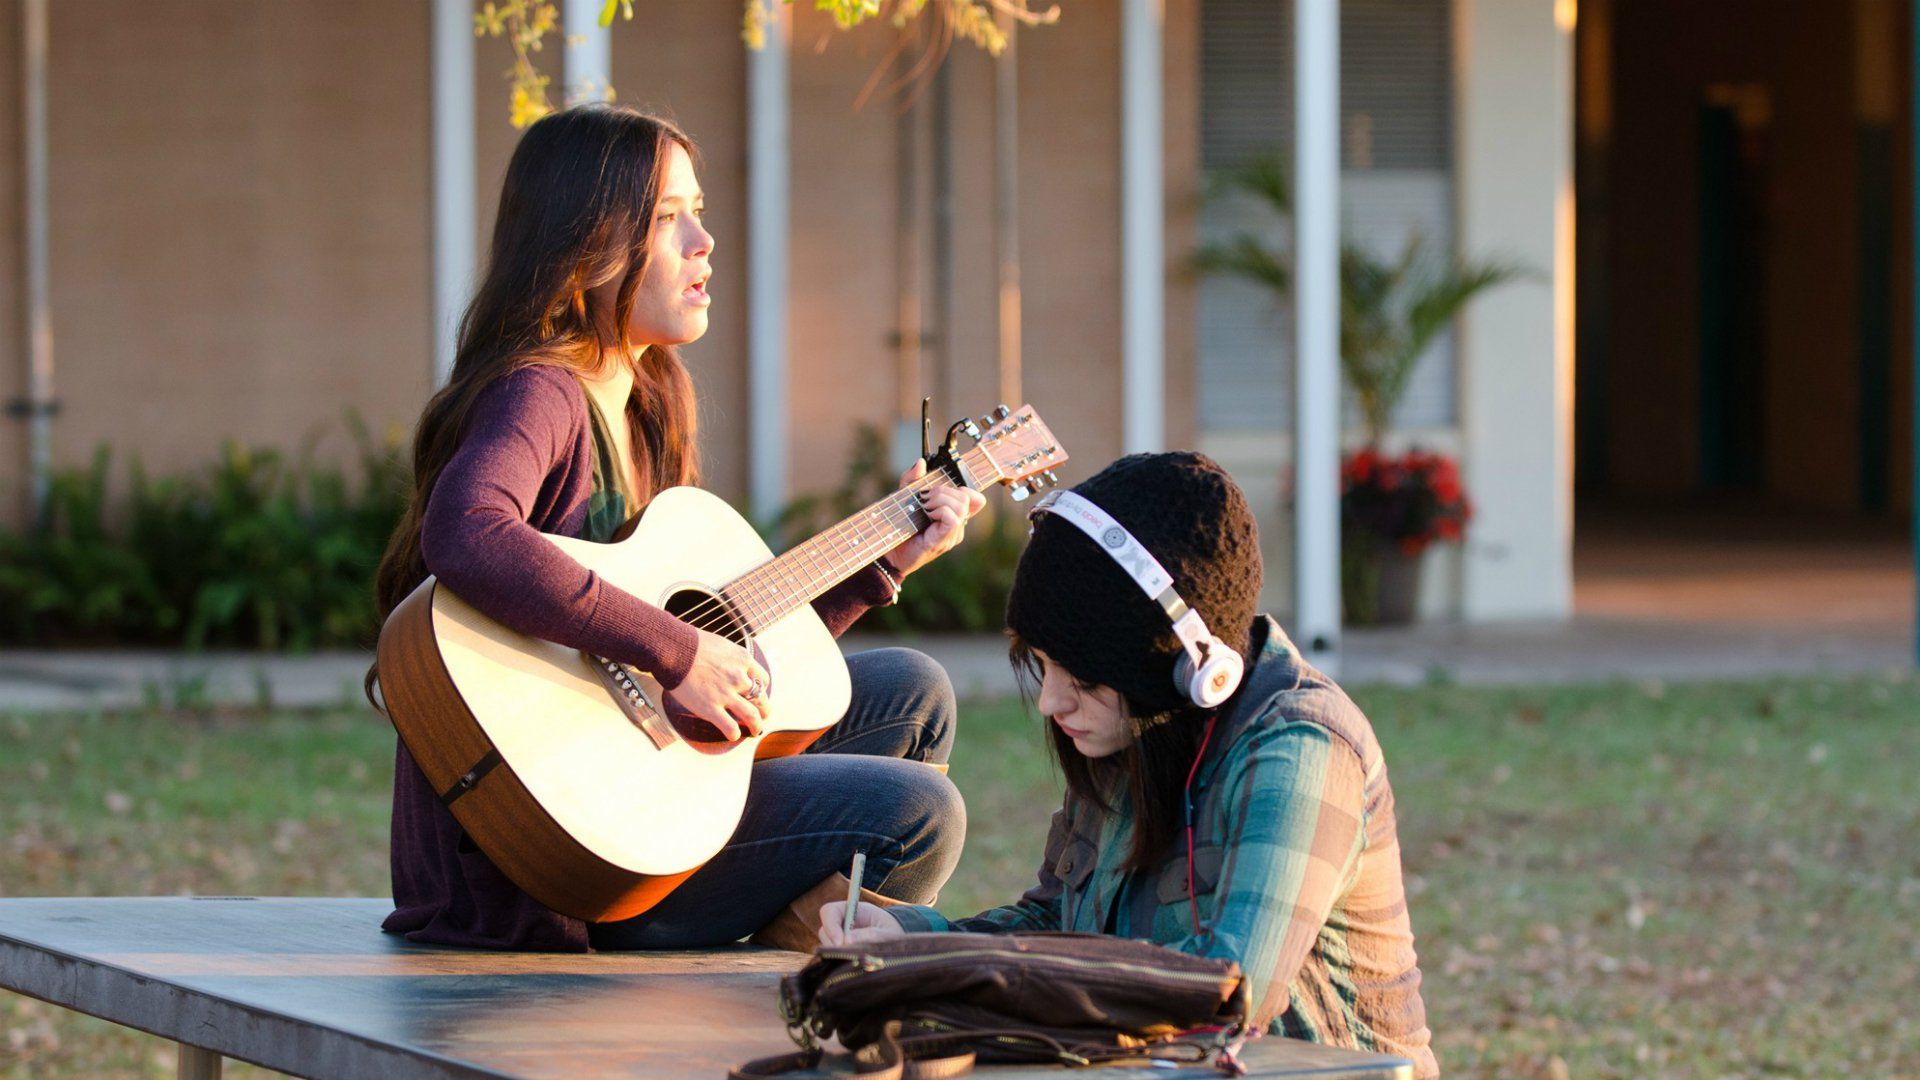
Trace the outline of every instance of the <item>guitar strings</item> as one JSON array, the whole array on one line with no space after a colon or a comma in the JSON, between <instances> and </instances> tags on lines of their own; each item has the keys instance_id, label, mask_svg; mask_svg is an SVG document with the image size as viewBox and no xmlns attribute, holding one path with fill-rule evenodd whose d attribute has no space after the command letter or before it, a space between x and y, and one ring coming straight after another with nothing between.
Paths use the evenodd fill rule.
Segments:
<instances>
[{"instance_id":1,"label":"guitar strings","mask_svg":"<svg viewBox=\"0 0 1920 1080\"><path fill-rule=\"evenodd\" d=\"M714 632L725 626L734 613L724 597L712 597L679 617L699 629ZM916 503L901 504L898 491L869 507L862 514L885 505L889 510L906 514L906 524L912 525L912 512ZM792 555L803 553L808 548L822 545L847 522L842 522L831 529L798 545L785 554ZM740 607L757 606L776 594L761 589L758 594L732 598ZM936 485L941 477L926 477L901 491L917 492L927 490ZM737 585L771 563L764 563L745 573L732 584ZM742 616L752 612L741 611Z\"/></svg>"},{"instance_id":2,"label":"guitar strings","mask_svg":"<svg viewBox=\"0 0 1920 1080\"><path fill-rule=\"evenodd\" d=\"M723 629L733 617L736 608L758 607L778 595L762 588L756 597L749 582L749 593L730 600L723 595L712 597L691 609L680 618L699 629L714 632ZM909 501L903 505L897 499L901 492L919 493L941 485L946 478L944 474L936 471L868 507L863 514L885 505L890 510L904 514L905 525L917 532L918 528L913 519L913 510L921 508L917 501ZM773 561L800 553L811 547L830 545L831 540L853 517L796 546L788 552L750 570L730 584L740 585ZM762 611L740 610L738 615L749 618L780 610L776 604ZM1000 469L995 466L996 481L1005 478ZM981 452L977 448L964 456L970 458Z\"/></svg>"},{"instance_id":3,"label":"guitar strings","mask_svg":"<svg viewBox=\"0 0 1920 1080\"><path fill-rule=\"evenodd\" d=\"M743 607L756 606L770 600L777 594L763 589L755 593L750 583L747 595L733 598L733 603L719 596L709 598L679 617L699 630L717 633L734 619L736 605ZM883 513L890 511L906 514L906 524L913 525L913 512L918 506L917 499L904 503L898 500L902 492L919 493L940 485L945 476L935 472L888 496L862 511L863 515L884 505ZM827 539L836 534L847 522L843 522L800 544L788 552L743 574L731 584L738 585L772 562L831 542ZM751 616L749 611L739 611L741 616Z\"/></svg>"},{"instance_id":4,"label":"guitar strings","mask_svg":"<svg viewBox=\"0 0 1920 1080\"><path fill-rule=\"evenodd\" d=\"M678 617L697 629L719 633L738 619L756 621L779 610L780 605L775 601L779 594L769 589L755 587L753 583L747 582L744 591L729 597L725 593L708 598ZM891 497L887 501L892 512L906 515L906 524L912 525L912 505L903 505ZM787 554L797 554L811 562L817 562L817 556L812 552L797 548ZM732 584L739 585L747 574Z\"/></svg>"}]
</instances>

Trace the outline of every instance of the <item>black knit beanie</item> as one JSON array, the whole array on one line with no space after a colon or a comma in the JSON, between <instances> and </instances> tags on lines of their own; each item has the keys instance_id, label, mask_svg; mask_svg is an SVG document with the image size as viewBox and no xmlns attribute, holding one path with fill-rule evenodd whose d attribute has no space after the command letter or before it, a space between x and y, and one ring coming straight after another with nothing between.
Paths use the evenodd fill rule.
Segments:
<instances>
[{"instance_id":1,"label":"black knit beanie","mask_svg":"<svg viewBox=\"0 0 1920 1080\"><path fill-rule=\"evenodd\" d=\"M1165 613L1096 542L1071 523L1043 513L1036 521L1010 591L1006 625L1023 643L1040 650L1079 680L1117 688L1138 708L1154 714L1191 704L1172 679L1175 662L1182 650ZM1071 490L1101 508L1134 535L1172 576L1175 590L1202 617L1210 631L1246 657L1263 580L1256 524L1242 492L1221 467L1200 452L1181 451L1125 456Z\"/></svg>"}]
</instances>

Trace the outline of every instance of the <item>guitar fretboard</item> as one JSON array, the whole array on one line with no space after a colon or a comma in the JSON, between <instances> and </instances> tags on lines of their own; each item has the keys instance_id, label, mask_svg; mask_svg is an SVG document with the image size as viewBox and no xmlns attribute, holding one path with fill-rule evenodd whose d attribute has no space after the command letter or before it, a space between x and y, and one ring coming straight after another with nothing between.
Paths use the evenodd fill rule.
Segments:
<instances>
[{"instance_id":1,"label":"guitar fretboard","mask_svg":"<svg viewBox=\"0 0 1920 1080\"><path fill-rule=\"evenodd\" d=\"M721 590L730 607L745 620L750 632L757 632L828 591L925 527L929 520L921 504L918 493L952 483L950 476L938 471L882 499L736 579ZM987 456L975 448L961 457L961 468L970 476L990 481L997 473Z\"/></svg>"}]
</instances>

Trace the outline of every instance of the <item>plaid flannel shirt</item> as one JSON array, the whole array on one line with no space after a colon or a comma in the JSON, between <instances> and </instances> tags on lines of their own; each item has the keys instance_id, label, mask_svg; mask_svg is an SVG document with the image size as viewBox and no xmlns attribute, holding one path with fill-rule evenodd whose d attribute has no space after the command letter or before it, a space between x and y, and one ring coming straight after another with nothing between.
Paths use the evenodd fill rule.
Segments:
<instances>
[{"instance_id":1,"label":"plaid flannel shirt","mask_svg":"<svg viewBox=\"0 0 1920 1080\"><path fill-rule=\"evenodd\" d=\"M1109 815L1070 796L1055 814L1036 884L1016 903L951 921L930 907L890 908L908 931L994 932L1064 930L1140 937L1192 954L1236 960L1249 980L1255 1022L1277 1034L1408 1057L1421 1078L1438 1076L1425 1016L1396 839L1393 799L1381 753L1365 716L1335 684L1304 661L1274 619L1259 619L1246 685L1223 715L1194 784L1195 828L1192 879L1200 926L1196 934L1189 904L1187 846L1177 842L1158 866L1144 873L1124 871L1132 821L1124 797Z\"/></svg>"}]
</instances>

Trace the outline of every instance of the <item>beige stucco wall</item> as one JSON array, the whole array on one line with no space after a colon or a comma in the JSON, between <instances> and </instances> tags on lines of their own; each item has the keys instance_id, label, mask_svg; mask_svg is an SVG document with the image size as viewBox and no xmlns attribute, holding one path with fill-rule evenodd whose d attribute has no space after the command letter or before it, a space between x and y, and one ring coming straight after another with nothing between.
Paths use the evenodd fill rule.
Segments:
<instances>
[{"instance_id":1,"label":"beige stucco wall","mask_svg":"<svg viewBox=\"0 0 1920 1080\"><path fill-rule=\"evenodd\" d=\"M209 462L224 438L296 448L329 432L322 453L346 448L342 417L351 408L378 425L407 422L426 384L427 306L426 8L358 0L322 5L66 0L52 6L49 97L53 320L60 415L54 429L57 463L82 463L101 443L138 456L157 474ZM7 311L0 354L9 390L18 393L23 365L17 315L18 213L9 213L5 230ZM11 421L0 468L8 511L18 508L24 430ZM4 194L11 209L19 160L15 110L7 109ZM8 85L17 85L17 4L2 13Z\"/></svg>"},{"instance_id":2,"label":"beige stucco wall","mask_svg":"<svg viewBox=\"0 0 1920 1080\"><path fill-rule=\"evenodd\" d=\"M325 432L321 453L345 452L342 417L351 408L381 426L410 425L430 388L428 5L349 0L328 5L62 0L53 8L51 94L54 330L62 413L56 425L56 462L76 465L105 443L164 474L208 463L224 438L294 448ZM894 133L887 100L853 110L854 96L893 39L886 26L830 35L825 18L797 4L793 96L792 491L816 490L837 481L855 421L890 422L894 398ZM1091 0L1068 8L1062 25L1025 34L1021 56L1021 210L1027 398L1040 407L1075 457L1068 476L1084 475L1120 451L1118 10L1116 0ZM745 491L745 53L738 40L738 5L644 0L613 32L613 81L623 101L674 115L699 143L716 250L712 330L685 352L701 391L708 486L730 497ZM934 390L940 415L982 410L995 402L990 61L964 42L953 51L956 269L952 376ZM1176 267L1191 248L1198 101L1196 0L1167 3L1168 433L1175 446L1192 442L1193 292ZM484 254L501 176L517 135L505 121L505 44L476 41L479 207L475 228ZM20 242L16 212L0 215L0 386L11 398L24 380L18 316ZM11 421L0 447L0 498L9 521L23 502L24 426ZM17 207L17 109L0 109L0 200ZM0 79L17 84L17 0L0 0Z\"/></svg>"}]
</instances>

